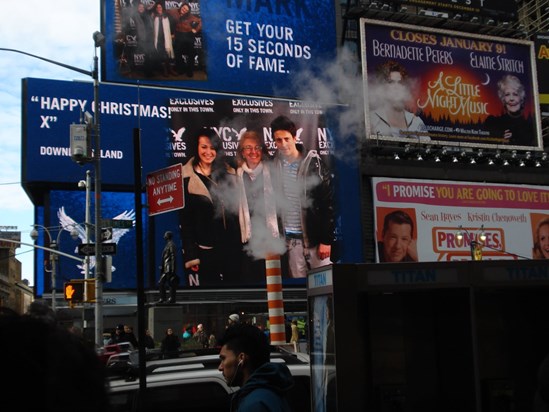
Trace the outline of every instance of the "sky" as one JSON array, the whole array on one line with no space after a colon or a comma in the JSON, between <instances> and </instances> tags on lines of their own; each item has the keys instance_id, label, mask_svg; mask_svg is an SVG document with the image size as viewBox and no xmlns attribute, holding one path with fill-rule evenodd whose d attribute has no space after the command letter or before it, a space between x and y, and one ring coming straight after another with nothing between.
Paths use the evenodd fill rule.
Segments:
<instances>
[{"instance_id":1,"label":"sky","mask_svg":"<svg viewBox=\"0 0 549 412\"><path fill-rule=\"evenodd\" d=\"M93 33L100 30L100 1L58 0L52 4L43 0L28 0L17 3L17 13L8 18L4 18L0 27L0 48L15 49L85 70L92 70L94 53ZM34 218L34 206L21 186L21 78L39 78L43 79L93 81L90 77L62 67L14 52L0 51L0 151L1 155L0 180L0 226L17 226L16 230L21 232L21 242L32 243L30 235ZM33 285L34 264L32 247L23 245L16 250L16 257L22 264L22 279L26 279Z\"/></svg>"}]
</instances>

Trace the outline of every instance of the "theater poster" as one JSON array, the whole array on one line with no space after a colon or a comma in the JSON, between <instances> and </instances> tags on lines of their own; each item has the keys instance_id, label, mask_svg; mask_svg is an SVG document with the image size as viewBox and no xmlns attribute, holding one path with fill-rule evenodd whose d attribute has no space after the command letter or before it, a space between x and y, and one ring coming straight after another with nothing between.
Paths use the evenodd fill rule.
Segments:
<instances>
[{"instance_id":1,"label":"theater poster","mask_svg":"<svg viewBox=\"0 0 549 412\"><path fill-rule=\"evenodd\" d=\"M544 116L549 116L549 78L545 74L549 69L549 32L542 33L535 34L536 60L536 64L538 75L539 96L542 114Z\"/></svg>"},{"instance_id":2,"label":"theater poster","mask_svg":"<svg viewBox=\"0 0 549 412\"><path fill-rule=\"evenodd\" d=\"M542 150L537 82L533 42L400 24L361 19L361 33L365 95L365 117L368 139L492 148Z\"/></svg>"},{"instance_id":3,"label":"theater poster","mask_svg":"<svg viewBox=\"0 0 549 412\"><path fill-rule=\"evenodd\" d=\"M482 260L514 260L545 259L549 258L549 213L547 206L549 199L549 186L518 185L386 178L372 178L375 224L375 233L378 262L417 262L472 260L472 245L481 245Z\"/></svg>"}]
</instances>

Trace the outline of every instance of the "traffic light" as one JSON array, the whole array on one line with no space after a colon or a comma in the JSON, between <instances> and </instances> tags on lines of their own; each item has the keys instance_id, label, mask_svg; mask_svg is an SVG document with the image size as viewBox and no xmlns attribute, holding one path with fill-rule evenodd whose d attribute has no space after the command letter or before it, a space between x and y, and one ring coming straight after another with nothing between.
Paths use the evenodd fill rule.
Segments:
<instances>
[{"instance_id":1,"label":"traffic light","mask_svg":"<svg viewBox=\"0 0 549 412\"><path fill-rule=\"evenodd\" d=\"M84 281L71 281L69 282L65 282L64 287L64 297L66 301L73 302L80 302L84 301Z\"/></svg>"}]
</instances>

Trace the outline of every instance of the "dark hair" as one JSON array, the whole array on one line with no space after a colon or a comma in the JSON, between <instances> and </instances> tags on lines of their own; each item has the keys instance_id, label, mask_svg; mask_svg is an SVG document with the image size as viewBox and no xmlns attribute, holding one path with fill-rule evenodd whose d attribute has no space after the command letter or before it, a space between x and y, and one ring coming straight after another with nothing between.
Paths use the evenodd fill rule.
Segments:
<instances>
[{"instance_id":1,"label":"dark hair","mask_svg":"<svg viewBox=\"0 0 549 412\"><path fill-rule=\"evenodd\" d=\"M273 136L275 132L281 130L288 131L294 138L297 134L297 129L295 123L290 119L286 116L280 115L272 121L270 125Z\"/></svg>"},{"instance_id":2,"label":"dark hair","mask_svg":"<svg viewBox=\"0 0 549 412\"><path fill-rule=\"evenodd\" d=\"M408 74L405 68L399 63L395 61L390 60L380 65L376 69L376 75L379 81L388 82L390 78L390 73L397 72L401 74L403 81L406 81L408 77Z\"/></svg>"},{"instance_id":3,"label":"dark hair","mask_svg":"<svg viewBox=\"0 0 549 412\"><path fill-rule=\"evenodd\" d=\"M270 347L268 339L264 332L254 325L242 323L237 323L230 326L226 329L224 334L218 342L219 346L225 346L236 354L243 353L247 355L250 367L254 370L270 360Z\"/></svg>"},{"instance_id":4,"label":"dark hair","mask_svg":"<svg viewBox=\"0 0 549 412\"><path fill-rule=\"evenodd\" d=\"M210 141L213 148L216 152L216 156L213 162L212 167L212 174L216 175L222 172L224 173L226 169L225 155L224 154L221 140L214 130L207 128L203 128L195 135L193 151L193 166L197 166L200 160L198 153L199 151L199 146L198 142L200 137L207 137Z\"/></svg>"},{"instance_id":5,"label":"dark hair","mask_svg":"<svg viewBox=\"0 0 549 412\"><path fill-rule=\"evenodd\" d=\"M106 388L106 375L104 366L93 349L86 345L79 336L51 321L28 314L20 315L9 309L0 307L0 349L3 372L9 378L2 384L2 399L7 405L24 402L25 409L56 412L75 410L90 412L109 411L109 404Z\"/></svg>"},{"instance_id":6,"label":"dark hair","mask_svg":"<svg viewBox=\"0 0 549 412\"><path fill-rule=\"evenodd\" d=\"M401 210L396 210L386 215L384 219L383 230L383 236L389 228L389 224L392 223L403 225L401 224L407 224L411 226L411 233L412 239L414 232L414 225L413 221L409 215L405 212Z\"/></svg>"}]
</instances>

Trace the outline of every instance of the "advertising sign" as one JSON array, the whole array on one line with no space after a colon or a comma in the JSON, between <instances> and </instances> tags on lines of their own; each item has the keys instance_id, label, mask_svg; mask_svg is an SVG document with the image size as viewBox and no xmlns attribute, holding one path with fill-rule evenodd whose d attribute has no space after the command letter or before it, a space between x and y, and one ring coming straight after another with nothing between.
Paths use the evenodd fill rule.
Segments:
<instances>
[{"instance_id":1,"label":"advertising sign","mask_svg":"<svg viewBox=\"0 0 549 412\"><path fill-rule=\"evenodd\" d=\"M362 19L361 30L364 81L367 83L365 112L367 136L371 139L491 148L510 148L526 150L542 150L539 108L537 93L537 81L533 56L533 42L470 34Z\"/></svg>"},{"instance_id":2,"label":"advertising sign","mask_svg":"<svg viewBox=\"0 0 549 412\"><path fill-rule=\"evenodd\" d=\"M517 2L514 0L440 0L436 1L430 0L396 0L397 3L420 7L424 7L428 9L434 8L451 12L462 14L499 14L508 18L512 17L516 18L517 8Z\"/></svg>"},{"instance_id":3,"label":"advertising sign","mask_svg":"<svg viewBox=\"0 0 549 412\"><path fill-rule=\"evenodd\" d=\"M482 259L549 259L549 213L547 206L549 199L549 187L541 186L513 185L403 179L373 178L375 221L378 262L391 262L471 260L474 246L481 246Z\"/></svg>"},{"instance_id":4,"label":"advertising sign","mask_svg":"<svg viewBox=\"0 0 549 412\"><path fill-rule=\"evenodd\" d=\"M107 201L105 193L111 191L129 195L134 191L133 163L133 128L140 126L143 177L168 168L191 166L190 159L197 156L198 138L201 133L206 133L219 142L215 153L233 169L238 165L239 141L247 131L255 131L271 156L277 149L270 122L283 114L296 124L296 144L305 150L313 164L320 159L318 172L329 176L332 191L328 192L330 201L323 199L319 209L330 207L334 210L334 230L331 257L338 261L360 261L361 232L356 230L356 222L360 215L358 163L355 157L338 156L338 147L344 153L356 153L350 140L337 139L337 119L331 108L313 102L225 95L109 84L100 84L101 128L102 212L104 218L128 220L136 206L112 197ZM76 216L83 213L85 207L76 205L75 197L85 195L78 191L76 183L88 167L93 171L93 165L78 166L70 158L68 131L71 123L79 121L80 113L93 110L93 89L90 84L31 79L24 79L23 179L27 184L55 190L74 186L75 194L50 198L45 216L46 224L56 226L58 213L61 208L77 222ZM167 213L155 214L156 205L148 204L155 215L155 260L160 257L164 242L161 237L166 229L174 232L174 241L185 243L189 225L198 221L197 216L204 208L187 208L189 200L185 193L185 207L171 210ZM192 267L185 267L183 262L177 262L182 286L208 286L207 282L198 282ZM234 191L221 203L220 216L230 213L239 218L239 195ZM130 260L133 253L124 253L119 243L114 263L115 267L134 267ZM234 276L230 286L245 286L264 282L265 278L252 280ZM129 270L113 273L113 289L129 283L120 276L129 276ZM282 280L285 285L304 285L306 279L287 276ZM126 234L122 243L127 244L132 229L124 229ZM247 245L251 255L260 251L254 245ZM339 211L339 199L345 199L346 207ZM241 246L241 232L238 236L232 246ZM327 220L315 228L320 230L331 222ZM231 262L240 262L239 251ZM209 233L207 226L198 233Z\"/></svg>"},{"instance_id":5,"label":"advertising sign","mask_svg":"<svg viewBox=\"0 0 549 412\"><path fill-rule=\"evenodd\" d=\"M438 9L446 10L451 11L462 13L479 13L481 9L482 3L487 0L441 0L434 2L431 0L396 0L397 4L398 3L406 4L419 7L425 7L430 9L434 7Z\"/></svg>"},{"instance_id":6,"label":"advertising sign","mask_svg":"<svg viewBox=\"0 0 549 412\"><path fill-rule=\"evenodd\" d=\"M291 2L253 1L230 0L226 1L192 1L188 2L143 0L137 6L135 1L105 0L103 4L104 13L103 32L107 39L102 61L102 78L107 81L139 84L158 85L193 89L223 91L246 94L297 97L292 83L300 70L317 70L334 57L336 48L336 31L334 2L326 0L319 1L307 0Z\"/></svg>"},{"instance_id":7,"label":"advertising sign","mask_svg":"<svg viewBox=\"0 0 549 412\"><path fill-rule=\"evenodd\" d=\"M133 180L133 130L139 126L141 130L142 162L144 175L178 163L186 164L192 147L188 147L197 131L205 127L212 128L222 140L224 153L234 161L239 137L247 128L259 128L271 155L276 147L269 129L270 122L278 115L285 114L294 119L301 129L298 141L307 147L317 149L319 155L328 161L335 153L337 118L327 118L327 110L320 103L241 96L221 95L184 90L144 87L129 87L125 85L100 84L101 130L101 153L102 185L132 190ZM23 79L23 115L24 121L22 158L23 162L22 172L25 182L73 183L89 169L94 169L92 164L79 165L70 158L70 125L81 121L82 112L93 112L93 88L91 83L35 79Z\"/></svg>"},{"instance_id":8,"label":"advertising sign","mask_svg":"<svg viewBox=\"0 0 549 412\"><path fill-rule=\"evenodd\" d=\"M535 35L535 46L536 64L538 76L539 97L541 106L542 115L549 116L549 79L547 75L549 68L549 33L539 33Z\"/></svg>"}]
</instances>

